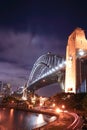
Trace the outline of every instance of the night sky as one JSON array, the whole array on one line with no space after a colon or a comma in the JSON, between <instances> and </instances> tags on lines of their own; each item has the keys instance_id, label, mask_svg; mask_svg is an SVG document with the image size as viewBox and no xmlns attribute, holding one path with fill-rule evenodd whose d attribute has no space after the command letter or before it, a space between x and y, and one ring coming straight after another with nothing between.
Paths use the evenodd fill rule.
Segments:
<instances>
[{"instance_id":1,"label":"night sky","mask_svg":"<svg viewBox=\"0 0 87 130\"><path fill-rule=\"evenodd\" d=\"M10 82L13 87L14 91L18 86L23 86L28 79L30 73L34 63L40 56L49 52L53 53L54 54L64 55L65 56L67 41L68 37L72 32L75 28L79 27L85 30L86 33L87 29L87 5L84 0L83 1L69 0L2 0L4 1L0 1L0 80L6 82ZM40 92L37 93L44 95L51 95L59 91L59 87L54 85L54 87L46 87L38 91Z\"/></svg>"}]
</instances>

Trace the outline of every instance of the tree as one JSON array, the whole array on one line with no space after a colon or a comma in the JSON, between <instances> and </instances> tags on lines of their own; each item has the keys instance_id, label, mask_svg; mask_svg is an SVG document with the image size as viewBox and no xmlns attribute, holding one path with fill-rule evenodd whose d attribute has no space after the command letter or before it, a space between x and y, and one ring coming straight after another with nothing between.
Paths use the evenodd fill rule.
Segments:
<instances>
[{"instance_id":1,"label":"tree","mask_svg":"<svg viewBox=\"0 0 87 130\"><path fill-rule=\"evenodd\" d=\"M84 109L87 113L87 95L83 98L82 103L83 110Z\"/></svg>"}]
</instances>

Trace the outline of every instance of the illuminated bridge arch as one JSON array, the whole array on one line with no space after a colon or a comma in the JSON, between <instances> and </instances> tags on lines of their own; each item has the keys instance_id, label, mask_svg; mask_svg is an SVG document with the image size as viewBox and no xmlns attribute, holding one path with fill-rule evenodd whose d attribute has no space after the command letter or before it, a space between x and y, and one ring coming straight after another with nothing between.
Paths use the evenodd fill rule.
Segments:
<instances>
[{"instance_id":1,"label":"illuminated bridge arch","mask_svg":"<svg viewBox=\"0 0 87 130\"><path fill-rule=\"evenodd\" d=\"M65 79L64 80L65 68L65 58L54 54L48 53L47 54L40 56L35 63L30 74L28 82L28 88L36 90L47 85L48 84L54 83L55 82L59 82L61 86L63 84ZM44 84L40 84L40 81L43 81L41 80L46 81Z\"/></svg>"}]
</instances>

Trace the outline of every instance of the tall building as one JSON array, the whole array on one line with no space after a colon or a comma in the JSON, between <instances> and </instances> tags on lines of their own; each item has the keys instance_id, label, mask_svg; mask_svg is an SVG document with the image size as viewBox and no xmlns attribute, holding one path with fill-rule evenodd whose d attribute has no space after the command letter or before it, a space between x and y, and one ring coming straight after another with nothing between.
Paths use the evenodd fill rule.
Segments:
<instances>
[{"instance_id":1,"label":"tall building","mask_svg":"<svg viewBox=\"0 0 87 130\"><path fill-rule=\"evenodd\" d=\"M3 83L2 85L1 92L5 95L7 96L11 94L11 85L8 83Z\"/></svg>"},{"instance_id":2,"label":"tall building","mask_svg":"<svg viewBox=\"0 0 87 130\"><path fill-rule=\"evenodd\" d=\"M79 85L82 84L83 79L84 80L86 81L87 77L86 79L86 75L83 75L86 73L86 62L84 62L86 61L82 62L80 61L83 60L81 61L85 60L85 59L87 55L87 39L86 39L84 30L80 29L82 28L78 28L69 36L68 41L68 43L66 49L66 65L65 80L65 92L69 92L76 93L78 88L79 88ZM86 88L85 86L85 90L86 92ZM81 73L80 74L80 75L77 74ZM84 72L85 70L85 73Z\"/></svg>"},{"instance_id":3,"label":"tall building","mask_svg":"<svg viewBox=\"0 0 87 130\"><path fill-rule=\"evenodd\" d=\"M4 82L0 81L0 92L2 92L3 88L3 83Z\"/></svg>"}]
</instances>

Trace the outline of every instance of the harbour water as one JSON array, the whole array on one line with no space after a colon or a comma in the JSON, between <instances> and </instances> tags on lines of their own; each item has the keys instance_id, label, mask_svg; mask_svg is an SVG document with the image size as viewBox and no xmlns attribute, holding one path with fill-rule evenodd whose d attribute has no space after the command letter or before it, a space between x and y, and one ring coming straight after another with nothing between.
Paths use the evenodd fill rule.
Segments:
<instances>
[{"instance_id":1,"label":"harbour water","mask_svg":"<svg viewBox=\"0 0 87 130\"><path fill-rule=\"evenodd\" d=\"M49 120L50 121L52 119L54 118L50 116L49 117L48 121L45 120L46 116L46 115L34 113L24 111L11 109L4 108L0 108L0 130L31 130L37 127L40 127L47 124Z\"/></svg>"}]
</instances>

